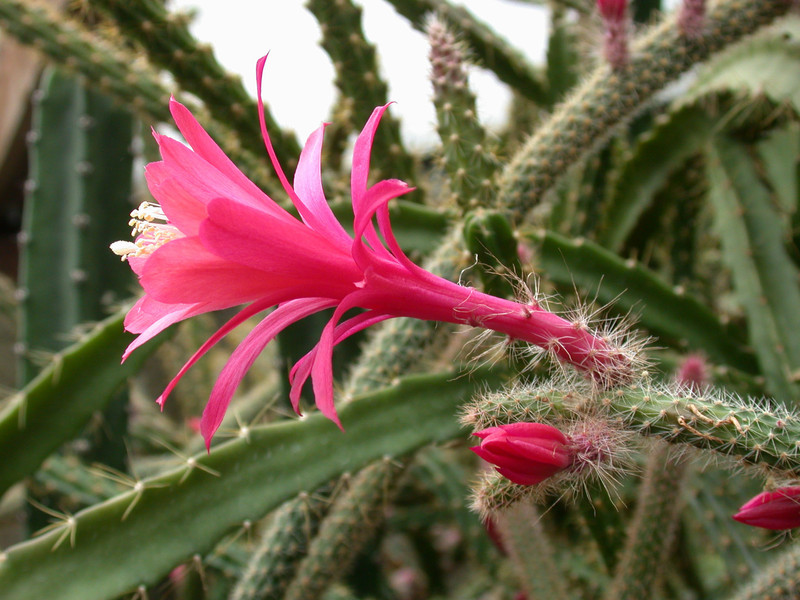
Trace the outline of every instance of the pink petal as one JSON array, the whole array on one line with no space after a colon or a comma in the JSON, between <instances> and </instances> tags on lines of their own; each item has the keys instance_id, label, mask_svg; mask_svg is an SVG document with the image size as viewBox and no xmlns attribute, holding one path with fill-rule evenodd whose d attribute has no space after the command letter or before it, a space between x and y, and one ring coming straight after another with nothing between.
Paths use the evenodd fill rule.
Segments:
<instances>
[{"instance_id":1,"label":"pink petal","mask_svg":"<svg viewBox=\"0 0 800 600\"><path fill-rule=\"evenodd\" d=\"M226 199L217 199L208 205L209 217L201 226L200 238L205 246L216 255L242 265L260 270L262 278L266 272L272 277L276 277L311 282L321 290L336 290L329 293L324 291L314 294L318 296L346 293L352 289L352 284L363 277L350 256L343 250L329 243L327 239L296 220L289 224L280 223L261 212Z\"/></svg>"},{"instance_id":2,"label":"pink petal","mask_svg":"<svg viewBox=\"0 0 800 600\"><path fill-rule=\"evenodd\" d=\"M333 345L335 346L352 335L373 325L393 317L392 315L382 314L369 311L351 318L335 327ZM317 353L317 345L303 357L291 368L289 379L292 384L292 389L290 397L294 411L300 414L299 405L300 393L305 382L311 373L311 368Z\"/></svg>"},{"instance_id":3,"label":"pink petal","mask_svg":"<svg viewBox=\"0 0 800 600\"><path fill-rule=\"evenodd\" d=\"M257 325L234 351L217 379L201 419L201 432L209 450L211 439L222 421L233 394L247 371L264 348L279 332L289 325L309 315L334 305L335 301L325 298L305 298L287 302L280 306Z\"/></svg>"},{"instance_id":4,"label":"pink petal","mask_svg":"<svg viewBox=\"0 0 800 600\"><path fill-rule=\"evenodd\" d=\"M364 195L361 211L356 214L354 221L354 242L352 252L354 259L364 271L372 262L362 240L362 236L366 236L374 253L395 263L395 259L387 252L377 236L372 223L372 218L378 209L385 205L392 199L404 194L411 189L404 182L397 180L383 180L374 185ZM402 258L406 256L401 252Z\"/></svg>"},{"instance_id":5,"label":"pink petal","mask_svg":"<svg viewBox=\"0 0 800 600\"><path fill-rule=\"evenodd\" d=\"M218 197L235 198L237 202L263 211L279 220L288 221L296 220L292 216L262 193L253 194L219 171L199 155L183 144L173 139L154 132L154 137L158 143L165 166L190 196L205 204Z\"/></svg>"},{"instance_id":6,"label":"pink petal","mask_svg":"<svg viewBox=\"0 0 800 600\"><path fill-rule=\"evenodd\" d=\"M194 151L222 174L227 177L244 190L252 198L260 198L266 205L273 204L272 200L241 172L213 140L186 107L173 99L170 99L170 111L182 135L191 146Z\"/></svg>"},{"instance_id":7,"label":"pink petal","mask_svg":"<svg viewBox=\"0 0 800 600\"><path fill-rule=\"evenodd\" d=\"M262 272L220 258L208 252L197 237L188 237L171 241L158 248L149 258L140 277L140 283L147 293L160 302L179 304L205 302L214 307L209 311L242 304L272 293L278 289L289 287L294 283L267 279Z\"/></svg>"},{"instance_id":8,"label":"pink petal","mask_svg":"<svg viewBox=\"0 0 800 600\"><path fill-rule=\"evenodd\" d=\"M376 107L355 142L352 161L351 180L351 190L354 213L356 221L366 208L364 204L369 173L371 151L375 133L381 118L389 104L380 107Z\"/></svg>"},{"instance_id":9,"label":"pink petal","mask_svg":"<svg viewBox=\"0 0 800 600\"><path fill-rule=\"evenodd\" d=\"M209 308L207 303L184 304L165 304L154 300L146 295L139 299L127 314L124 322L125 330L139 334L123 353L123 363L134 350L160 333L173 324L190 317L207 312Z\"/></svg>"},{"instance_id":10,"label":"pink petal","mask_svg":"<svg viewBox=\"0 0 800 600\"><path fill-rule=\"evenodd\" d=\"M363 294L359 292L354 292L341 300L332 317L326 325L321 334L320 339L316 347L316 354L312 362L311 375L316 405L322 413L336 424L339 428L343 430L342 426L335 409L333 395L332 355L334 343L334 330L339 320L349 309L361 306L360 302ZM292 391L294 394L294 383Z\"/></svg>"},{"instance_id":11,"label":"pink petal","mask_svg":"<svg viewBox=\"0 0 800 600\"><path fill-rule=\"evenodd\" d=\"M249 306L240 311L212 335L192 356L184 365L176 375L170 382L159 397L157 403L162 407L167 398L176 385L187 371L206 353L219 341L226 335L236 327L252 316L269 308L274 305L279 301L284 300L276 295L276 297L260 299Z\"/></svg>"},{"instance_id":12,"label":"pink petal","mask_svg":"<svg viewBox=\"0 0 800 600\"><path fill-rule=\"evenodd\" d=\"M176 227L187 236L196 235L199 229L199 224L207 215L205 205L189 193L171 173L170 169L161 162L149 163L144 171L149 190L164 212L170 224Z\"/></svg>"},{"instance_id":13,"label":"pink petal","mask_svg":"<svg viewBox=\"0 0 800 600\"><path fill-rule=\"evenodd\" d=\"M289 183L287 178L276 156L271 140L267 131L262 94L263 72L268 55L258 59L256 67L257 97L257 101L259 120L262 136L273 167L283 187L296 207L302 204L295 191Z\"/></svg>"},{"instance_id":14,"label":"pink petal","mask_svg":"<svg viewBox=\"0 0 800 600\"><path fill-rule=\"evenodd\" d=\"M326 236L333 242L345 248L350 248L352 240L337 220L329 206L322 187L320 166L323 134L325 125L324 124L310 135L302 151L294 177L294 187L297 193L299 201L296 206L304 222L317 232Z\"/></svg>"}]
</instances>

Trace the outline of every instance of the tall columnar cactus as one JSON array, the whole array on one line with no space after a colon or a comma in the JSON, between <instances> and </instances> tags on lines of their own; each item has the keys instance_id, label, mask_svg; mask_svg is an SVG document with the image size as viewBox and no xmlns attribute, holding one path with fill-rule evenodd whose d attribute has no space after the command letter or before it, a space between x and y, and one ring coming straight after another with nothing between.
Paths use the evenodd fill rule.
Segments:
<instances>
[{"instance_id":1,"label":"tall columnar cactus","mask_svg":"<svg viewBox=\"0 0 800 600\"><path fill-rule=\"evenodd\" d=\"M797 408L799 360L800 22L790 0L683 0L672 9L655 0L553 0L546 62L534 65L499 34L498 12L477 17L449 0L392 0L394 25L423 30L430 46L427 62L409 56L409 68L428 73L440 142L420 153L404 142L391 105L392 74L379 60L385 40L364 35L372 3L307 1L321 28L321 45L333 63L339 96L324 143L320 128L302 151L191 32L191 19L156 0L97 0L60 9L36 1L0 0L2 32L34 46L71 75L49 71L33 100L19 283L21 389L0 406L0 493L26 480L34 502L24 508L13 491L0 502L0 539L18 538L0 551L0 596L14 600L44 597L87 600L119 598L336 598L381 600L523 598L788 598L797 596L798 553L790 538L758 530L799 523L800 449ZM467 80L476 69L490 70L515 99L505 129L491 130L480 121L485 104ZM163 163L132 164L130 113L153 126ZM164 412L153 402L167 386L177 355L200 345L186 376ZM130 400L125 429L95 419L125 382ZM88 328L136 286L129 265L147 293L131 308ZM123 325L145 340L168 326L179 341L146 360L167 339L162 335L133 351ZM5 529L27 511L45 526L36 536ZM126 232L132 189L146 201L133 213L134 241ZM98 451L96 432L110 433L118 452ZM334 309L315 322L283 326L319 309ZM244 306L225 322L205 312ZM152 161L156 146L143 134L143 155ZM213 390L205 419L194 409ZM183 141L162 126L175 118ZM220 424L210 452L208 423ZM270 133L265 156L259 124Z\"/></svg>"}]
</instances>

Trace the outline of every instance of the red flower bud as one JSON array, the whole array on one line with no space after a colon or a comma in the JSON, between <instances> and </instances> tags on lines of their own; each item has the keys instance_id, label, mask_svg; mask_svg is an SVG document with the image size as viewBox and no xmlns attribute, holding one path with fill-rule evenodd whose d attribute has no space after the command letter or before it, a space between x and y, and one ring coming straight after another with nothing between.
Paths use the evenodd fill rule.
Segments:
<instances>
[{"instance_id":1,"label":"red flower bud","mask_svg":"<svg viewBox=\"0 0 800 600\"><path fill-rule=\"evenodd\" d=\"M498 472L512 482L522 485L535 485L571 465L573 458L573 452L568 440L557 428L545 424L523 422L488 428L473 434L481 438L481 445L470 449L486 461L496 466Z\"/></svg>"},{"instance_id":2,"label":"red flower bud","mask_svg":"<svg viewBox=\"0 0 800 600\"><path fill-rule=\"evenodd\" d=\"M628 2L625 0L597 0L597 4L600 14L605 20L616 21L622 20L625 16Z\"/></svg>"},{"instance_id":3,"label":"red flower bud","mask_svg":"<svg viewBox=\"0 0 800 600\"><path fill-rule=\"evenodd\" d=\"M743 505L733 519L747 525L775 530L792 529L800 526L800 486L780 488L769 492L762 492Z\"/></svg>"}]
</instances>

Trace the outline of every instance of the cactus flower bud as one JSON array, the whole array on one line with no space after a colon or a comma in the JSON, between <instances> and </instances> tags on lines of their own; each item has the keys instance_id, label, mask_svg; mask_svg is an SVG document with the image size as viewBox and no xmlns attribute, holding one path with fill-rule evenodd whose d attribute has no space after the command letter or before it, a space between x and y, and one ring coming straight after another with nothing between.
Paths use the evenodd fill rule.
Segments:
<instances>
[{"instance_id":1,"label":"cactus flower bud","mask_svg":"<svg viewBox=\"0 0 800 600\"><path fill-rule=\"evenodd\" d=\"M623 69L628 63L629 58L628 47L628 25L627 10L628 0L597 0L598 9L605 29L604 50L605 57L612 68L616 70Z\"/></svg>"},{"instance_id":2,"label":"cactus flower bud","mask_svg":"<svg viewBox=\"0 0 800 600\"><path fill-rule=\"evenodd\" d=\"M792 529L800 526L800 486L790 486L760 493L743 505L733 519L747 525L774 530Z\"/></svg>"},{"instance_id":3,"label":"cactus flower bud","mask_svg":"<svg viewBox=\"0 0 800 600\"><path fill-rule=\"evenodd\" d=\"M482 440L480 445L470 449L480 457L494 465L499 473L511 481L521 485L535 485L571 465L573 458L573 452L567 437L557 428L545 424L524 422L492 427L473 433Z\"/></svg>"}]
</instances>

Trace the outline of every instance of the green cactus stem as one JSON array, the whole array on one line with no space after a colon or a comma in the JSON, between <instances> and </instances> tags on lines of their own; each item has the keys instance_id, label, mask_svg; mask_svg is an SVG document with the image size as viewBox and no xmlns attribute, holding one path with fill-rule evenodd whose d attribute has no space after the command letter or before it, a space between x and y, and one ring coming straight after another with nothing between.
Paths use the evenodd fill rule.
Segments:
<instances>
[{"instance_id":1,"label":"green cactus stem","mask_svg":"<svg viewBox=\"0 0 800 600\"><path fill-rule=\"evenodd\" d=\"M780 476L800 476L800 422L795 414L779 405L742 399L735 396L711 391L701 394L672 389L665 385L644 383L615 389L595 397L589 390L583 392L575 382L565 387L555 382L542 381L529 386L522 386L506 392L491 394L477 400L468 407L462 421L476 429L521 421L546 421L558 415L568 415L578 411L597 412L621 423L628 429L646 436L654 436L672 443L685 444L731 458L730 464L759 467Z\"/></svg>"},{"instance_id":2,"label":"green cactus stem","mask_svg":"<svg viewBox=\"0 0 800 600\"><path fill-rule=\"evenodd\" d=\"M3 0L0 4L0 24L11 34L26 44L32 45L56 62L86 78L89 83L141 116L146 122L172 121L169 111L170 90L165 88L159 75L131 52L104 37L98 31L91 31L68 18L44 6L20 0ZM185 101L210 134L220 145L229 157L246 172L249 177L268 193L275 188L274 176L270 175L261 157L263 153L255 155L242 147L233 131L207 117L189 102ZM254 119L255 112L249 118Z\"/></svg>"},{"instance_id":3,"label":"green cactus stem","mask_svg":"<svg viewBox=\"0 0 800 600\"><path fill-rule=\"evenodd\" d=\"M717 52L787 13L792 3L786 0L721 0L709 13L704 35L691 39L684 37L677 26L677 16L673 15L644 33L632 44L630 63L623 69L612 72L607 65L600 65L531 137L509 162L501 177L498 204L510 212L515 220L520 219L541 200L542 196L567 169L609 136L614 129L633 115L658 91L688 70Z\"/></svg>"},{"instance_id":4,"label":"green cactus stem","mask_svg":"<svg viewBox=\"0 0 800 600\"><path fill-rule=\"evenodd\" d=\"M318 21L322 30L321 44L330 57L336 73L335 84L342 96L342 101L349 107L350 128L354 129L367 120L374 108L387 102L388 86L380 75L375 47L365 39L362 26L362 9L349 0L330 2L326 0L307 0L306 5ZM374 140L371 166L376 169L373 175L378 179L392 177L419 185L414 161L405 149L401 138L399 121L388 114L383 117L380 132Z\"/></svg>"},{"instance_id":5,"label":"green cactus stem","mask_svg":"<svg viewBox=\"0 0 800 600\"><path fill-rule=\"evenodd\" d=\"M187 15L169 12L162 1L154 0L91 0L89 4L101 12L110 15L122 31L141 44L152 63L169 71L176 79L179 85L202 100L214 119L231 127L237 134L242 145L258 157L263 153L263 142L257 123L257 106L236 75L226 72L216 59L210 46L198 42L189 31ZM294 136L285 132L278 126L265 105L265 117L275 151L281 162L293 171L301 149Z\"/></svg>"},{"instance_id":6,"label":"green cactus stem","mask_svg":"<svg viewBox=\"0 0 800 600\"><path fill-rule=\"evenodd\" d=\"M606 591L605 597L609 600L649 600L663 583L664 564L675 538L681 510L683 506L681 499L685 481L685 462L671 454L672 450L668 445L662 443L649 452L642 483L637 497L634 514L627 530L627 538L619 560L613 581Z\"/></svg>"}]
</instances>

